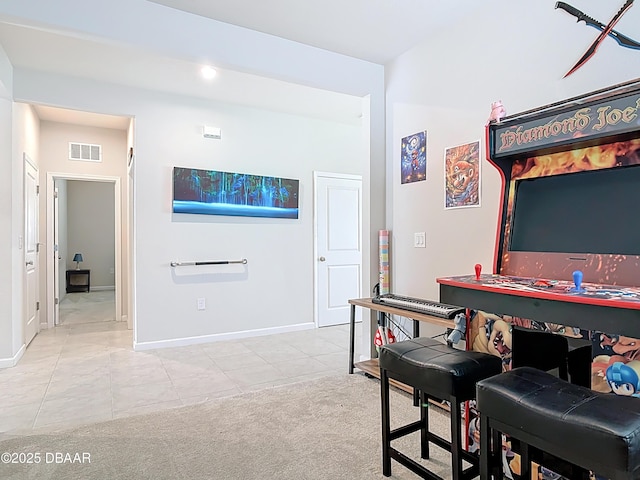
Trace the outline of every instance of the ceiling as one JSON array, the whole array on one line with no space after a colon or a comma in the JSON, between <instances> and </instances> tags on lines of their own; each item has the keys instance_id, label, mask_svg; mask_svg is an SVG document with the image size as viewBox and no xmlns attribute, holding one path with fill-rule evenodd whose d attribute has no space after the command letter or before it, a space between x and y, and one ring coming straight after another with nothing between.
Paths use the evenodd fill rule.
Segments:
<instances>
[{"instance_id":1,"label":"ceiling","mask_svg":"<svg viewBox=\"0 0 640 480\"><path fill-rule=\"evenodd\" d=\"M379 64L386 64L435 32L483 7L483 3L476 0L324 0L320 1L298 0L148 0L153 2L227 23Z\"/></svg>"},{"instance_id":2,"label":"ceiling","mask_svg":"<svg viewBox=\"0 0 640 480\"><path fill-rule=\"evenodd\" d=\"M187 58L178 58L172 53L142 51L91 37L14 22L0 23L0 42L14 67L75 76L158 91L187 95L347 123L360 122L362 103L360 98L235 71L221 69L212 83L206 83L200 77L200 65ZM324 0L320 2L293 0L146 0L154 3L378 64L384 64L408 50L434 32L480 8L482 3L475 0L442 1L438 0ZM44 120L125 129L129 119L63 110L51 107L37 107L38 115Z\"/></svg>"},{"instance_id":3,"label":"ceiling","mask_svg":"<svg viewBox=\"0 0 640 480\"><path fill-rule=\"evenodd\" d=\"M127 130L130 122L130 118L121 116L110 115L59 108L43 105L34 105L38 116L43 121L50 121L54 122L113 129L122 130Z\"/></svg>"}]
</instances>

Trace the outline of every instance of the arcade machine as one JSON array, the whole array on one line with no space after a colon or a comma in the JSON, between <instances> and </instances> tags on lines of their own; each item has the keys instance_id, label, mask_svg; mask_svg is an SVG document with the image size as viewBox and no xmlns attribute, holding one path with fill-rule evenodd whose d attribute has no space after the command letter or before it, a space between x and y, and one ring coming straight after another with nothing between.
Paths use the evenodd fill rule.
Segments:
<instances>
[{"instance_id":1,"label":"arcade machine","mask_svg":"<svg viewBox=\"0 0 640 480\"><path fill-rule=\"evenodd\" d=\"M494 121L486 126L487 159L502 174L502 194L492 272L483 273L479 264L471 275L439 278L441 302L464 306L473 310L468 339L468 347L502 356L505 370L511 368L519 348L525 349L543 359L547 350L535 344L531 336L519 344L515 336L520 331L550 332L579 339L588 345L586 375L575 375L598 391L640 396L640 225L636 211L640 203L640 79L628 82Z\"/></svg>"}]
</instances>

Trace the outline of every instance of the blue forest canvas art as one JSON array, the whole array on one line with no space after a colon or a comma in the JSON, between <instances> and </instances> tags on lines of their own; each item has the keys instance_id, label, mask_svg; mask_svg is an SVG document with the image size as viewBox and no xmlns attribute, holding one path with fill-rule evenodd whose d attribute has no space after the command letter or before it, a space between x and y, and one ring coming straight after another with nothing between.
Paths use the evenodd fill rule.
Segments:
<instances>
[{"instance_id":1,"label":"blue forest canvas art","mask_svg":"<svg viewBox=\"0 0 640 480\"><path fill-rule=\"evenodd\" d=\"M299 212L299 180L255 175L178 167L173 168L173 213L217 215L286 218L297 219Z\"/></svg>"}]
</instances>

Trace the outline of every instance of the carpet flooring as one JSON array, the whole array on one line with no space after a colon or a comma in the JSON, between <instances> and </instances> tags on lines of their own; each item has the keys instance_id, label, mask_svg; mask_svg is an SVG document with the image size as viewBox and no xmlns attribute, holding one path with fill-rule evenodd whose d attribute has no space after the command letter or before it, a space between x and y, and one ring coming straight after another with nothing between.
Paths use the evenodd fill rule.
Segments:
<instances>
[{"instance_id":1,"label":"carpet flooring","mask_svg":"<svg viewBox=\"0 0 640 480\"><path fill-rule=\"evenodd\" d=\"M344 374L215 400L155 413L87 425L69 430L13 437L0 442L0 477L4 480L163 480L211 480L324 480L363 480L383 478L381 468L379 382L359 374ZM409 395L394 389L391 396L392 427L418 419L418 411ZM428 465L438 474L450 479L449 454L434 446ZM448 414L434 406L430 411L431 428L448 439ZM412 458L419 458L418 433L393 443ZM394 461L391 479L414 480L416 475Z\"/></svg>"}]
</instances>

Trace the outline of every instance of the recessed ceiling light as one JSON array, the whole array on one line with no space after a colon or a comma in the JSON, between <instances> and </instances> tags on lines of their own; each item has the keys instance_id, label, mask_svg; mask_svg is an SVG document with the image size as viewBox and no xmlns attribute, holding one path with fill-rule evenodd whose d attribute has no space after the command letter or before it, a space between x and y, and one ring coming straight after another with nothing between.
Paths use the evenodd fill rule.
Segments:
<instances>
[{"instance_id":1,"label":"recessed ceiling light","mask_svg":"<svg viewBox=\"0 0 640 480\"><path fill-rule=\"evenodd\" d=\"M209 66L203 66L201 70L202 74L205 79L209 80L213 79L216 75L216 71L213 67Z\"/></svg>"}]
</instances>

